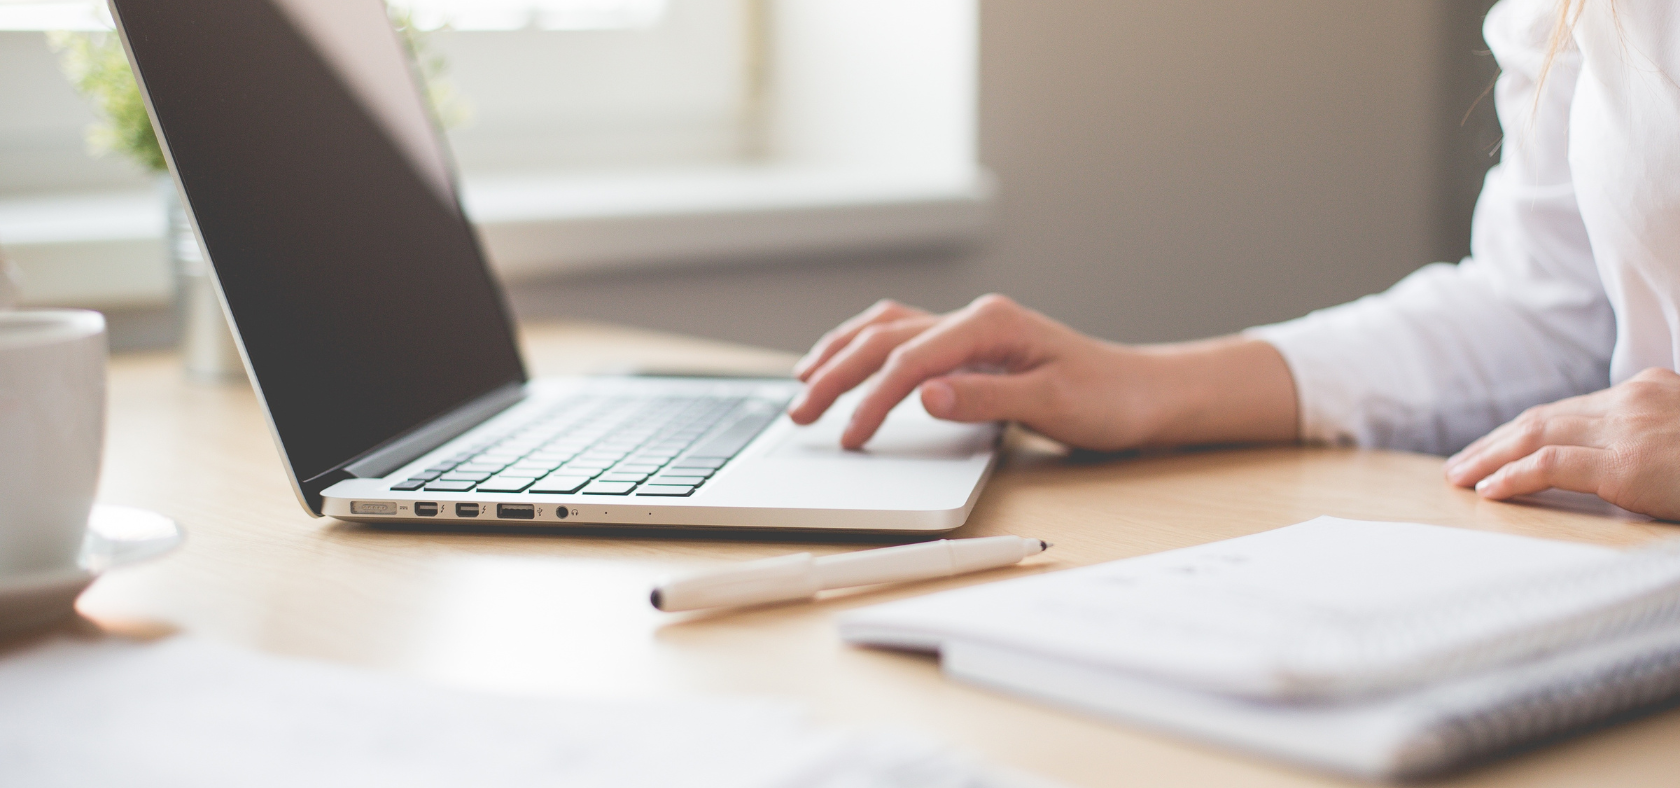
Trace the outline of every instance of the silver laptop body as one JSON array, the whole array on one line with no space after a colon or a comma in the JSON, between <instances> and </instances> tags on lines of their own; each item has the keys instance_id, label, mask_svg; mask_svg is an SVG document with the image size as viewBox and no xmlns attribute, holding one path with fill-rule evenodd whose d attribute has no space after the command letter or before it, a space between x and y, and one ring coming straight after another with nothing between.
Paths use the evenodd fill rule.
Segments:
<instances>
[{"instance_id":1,"label":"silver laptop body","mask_svg":"<svg viewBox=\"0 0 1680 788\"><path fill-rule=\"evenodd\" d=\"M841 451L838 440L851 402L844 401L815 425L798 428L780 412L799 386L783 379L541 378L529 383L522 402L384 477L347 479L324 490L324 514L350 520L424 519L429 522L591 524L886 531L939 533L963 524L993 464L996 428L936 421L912 401L898 408L866 452ZM503 466L468 492L392 491L409 479L460 476L466 485L497 466ZM478 470L452 475L444 470L487 454L491 459ZM530 483L519 492L494 492L499 478L506 489ZM628 436L601 449L592 449L627 431Z\"/></svg>"}]
</instances>

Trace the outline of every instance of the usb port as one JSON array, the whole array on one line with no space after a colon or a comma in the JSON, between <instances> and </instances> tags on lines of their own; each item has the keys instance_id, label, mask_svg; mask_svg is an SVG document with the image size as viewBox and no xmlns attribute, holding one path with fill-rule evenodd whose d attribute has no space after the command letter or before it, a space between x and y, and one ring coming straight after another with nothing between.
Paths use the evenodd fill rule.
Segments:
<instances>
[{"instance_id":1,"label":"usb port","mask_svg":"<svg viewBox=\"0 0 1680 788\"><path fill-rule=\"evenodd\" d=\"M439 511L439 505L435 502L416 502L414 505L414 513L419 516L429 517L436 516Z\"/></svg>"},{"instance_id":2,"label":"usb port","mask_svg":"<svg viewBox=\"0 0 1680 788\"><path fill-rule=\"evenodd\" d=\"M497 517L504 519L535 519L534 504L497 504Z\"/></svg>"},{"instance_id":3,"label":"usb port","mask_svg":"<svg viewBox=\"0 0 1680 788\"><path fill-rule=\"evenodd\" d=\"M454 507L456 516L459 517L476 517L479 515L480 507L478 503L456 503Z\"/></svg>"}]
</instances>

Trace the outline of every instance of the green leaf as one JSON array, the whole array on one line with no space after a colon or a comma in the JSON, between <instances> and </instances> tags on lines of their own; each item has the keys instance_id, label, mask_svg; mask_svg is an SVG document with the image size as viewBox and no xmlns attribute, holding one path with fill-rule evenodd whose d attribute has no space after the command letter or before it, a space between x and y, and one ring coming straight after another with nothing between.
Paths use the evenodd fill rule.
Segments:
<instances>
[{"instance_id":1,"label":"green leaf","mask_svg":"<svg viewBox=\"0 0 1680 788\"><path fill-rule=\"evenodd\" d=\"M77 33L58 31L47 33L49 45L57 53L61 69L77 91L92 103L99 118L86 132L90 153L97 156L116 151L151 172L164 172L166 163L122 44L114 32ZM431 50L427 32L414 26L411 12L397 6L388 7L394 25L418 71L424 96L440 126L451 129L470 121L472 110L447 78L447 59Z\"/></svg>"}]
</instances>

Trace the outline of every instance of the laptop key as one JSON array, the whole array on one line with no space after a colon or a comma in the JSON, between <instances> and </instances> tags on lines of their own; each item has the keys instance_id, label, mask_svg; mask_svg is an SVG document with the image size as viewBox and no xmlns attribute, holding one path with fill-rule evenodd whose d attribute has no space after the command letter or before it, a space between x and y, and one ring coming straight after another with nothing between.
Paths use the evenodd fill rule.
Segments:
<instances>
[{"instance_id":1,"label":"laptop key","mask_svg":"<svg viewBox=\"0 0 1680 788\"><path fill-rule=\"evenodd\" d=\"M452 492L464 492L472 490L476 483L472 481L439 480L426 484L424 488L427 491Z\"/></svg>"},{"instance_id":2,"label":"laptop key","mask_svg":"<svg viewBox=\"0 0 1680 788\"><path fill-rule=\"evenodd\" d=\"M645 473L621 472L614 470L604 474L599 478L604 482L630 482L639 483L644 481L648 478L649 474Z\"/></svg>"},{"instance_id":3,"label":"laptop key","mask_svg":"<svg viewBox=\"0 0 1680 788\"><path fill-rule=\"evenodd\" d=\"M520 492L533 483L536 479L528 477L497 476L478 485L478 492Z\"/></svg>"},{"instance_id":4,"label":"laptop key","mask_svg":"<svg viewBox=\"0 0 1680 788\"><path fill-rule=\"evenodd\" d=\"M576 467L581 468L585 467L602 468L610 467L617 462L617 458L611 459L581 457L565 463L565 467Z\"/></svg>"},{"instance_id":5,"label":"laptop key","mask_svg":"<svg viewBox=\"0 0 1680 788\"><path fill-rule=\"evenodd\" d=\"M553 470L553 468L545 465L536 467L527 467L516 466L505 469L497 475L511 477L524 477L533 479L543 477Z\"/></svg>"},{"instance_id":6,"label":"laptop key","mask_svg":"<svg viewBox=\"0 0 1680 788\"><path fill-rule=\"evenodd\" d=\"M456 471L447 473L442 476L442 480L447 481L464 481L479 482L487 479L495 474L491 472L465 472Z\"/></svg>"},{"instance_id":7,"label":"laptop key","mask_svg":"<svg viewBox=\"0 0 1680 788\"><path fill-rule=\"evenodd\" d=\"M657 485L652 484L643 486L636 491L637 496L655 496L682 497L691 495L695 488L691 486L671 485Z\"/></svg>"},{"instance_id":8,"label":"laptop key","mask_svg":"<svg viewBox=\"0 0 1680 788\"><path fill-rule=\"evenodd\" d=\"M590 483L591 478L587 476L573 476L551 475L535 482L526 492L535 493L568 494L575 493Z\"/></svg>"},{"instance_id":9,"label":"laptop key","mask_svg":"<svg viewBox=\"0 0 1680 788\"><path fill-rule=\"evenodd\" d=\"M648 483L658 485L698 486L706 481L706 477L700 476L676 475L659 475L650 479Z\"/></svg>"},{"instance_id":10,"label":"laptop key","mask_svg":"<svg viewBox=\"0 0 1680 788\"><path fill-rule=\"evenodd\" d=\"M425 486L429 480L421 478L412 478L393 485L390 489L394 491L412 491L419 490Z\"/></svg>"},{"instance_id":11,"label":"laptop key","mask_svg":"<svg viewBox=\"0 0 1680 788\"><path fill-rule=\"evenodd\" d=\"M615 482L595 481L581 490L582 494L605 495L628 495L637 485L632 482Z\"/></svg>"},{"instance_id":12,"label":"laptop key","mask_svg":"<svg viewBox=\"0 0 1680 788\"><path fill-rule=\"evenodd\" d=\"M567 463L555 471L556 474L567 475L579 475L591 477L597 476L603 472L606 468L592 465L576 465L571 463Z\"/></svg>"},{"instance_id":13,"label":"laptop key","mask_svg":"<svg viewBox=\"0 0 1680 788\"><path fill-rule=\"evenodd\" d=\"M454 472L465 473L494 473L506 467L506 463L489 463L474 461L458 466Z\"/></svg>"},{"instance_id":14,"label":"laptop key","mask_svg":"<svg viewBox=\"0 0 1680 788\"><path fill-rule=\"evenodd\" d=\"M636 462L627 462L616 465L611 468L612 472L651 474L658 471L661 466L657 464L653 464Z\"/></svg>"},{"instance_id":15,"label":"laptop key","mask_svg":"<svg viewBox=\"0 0 1680 788\"><path fill-rule=\"evenodd\" d=\"M684 467L673 465L663 469L663 475L682 476L689 476L710 477L718 472L718 468L706 467Z\"/></svg>"},{"instance_id":16,"label":"laptop key","mask_svg":"<svg viewBox=\"0 0 1680 788\"><path fill-rule=\"evenodd\" d=\"M685 468L695 468L714 471L726 463L728 458L691 456L673 462L669 467L674 469Z\"/></svg>"}]
</instances>

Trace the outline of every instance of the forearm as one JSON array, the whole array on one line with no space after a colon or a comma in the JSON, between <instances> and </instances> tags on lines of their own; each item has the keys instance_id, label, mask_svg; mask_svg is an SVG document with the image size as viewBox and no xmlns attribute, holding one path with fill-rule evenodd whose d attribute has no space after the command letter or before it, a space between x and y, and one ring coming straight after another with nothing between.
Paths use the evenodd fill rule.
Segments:
<instances>
[{"instance_id":1,"label":"forearm","mask_svg":"<svg viewBox=\"0 0 1680 788\"><path fill-rule=\"evenodd\" d=\"M1235 336L1198 341L1131 348L1147 415L1143 445L1166 446L1295 441L1298 437L1298 403L1295 382L1284 358L1270 343L1247 337Z\"/></svg>"}]
</instances>

